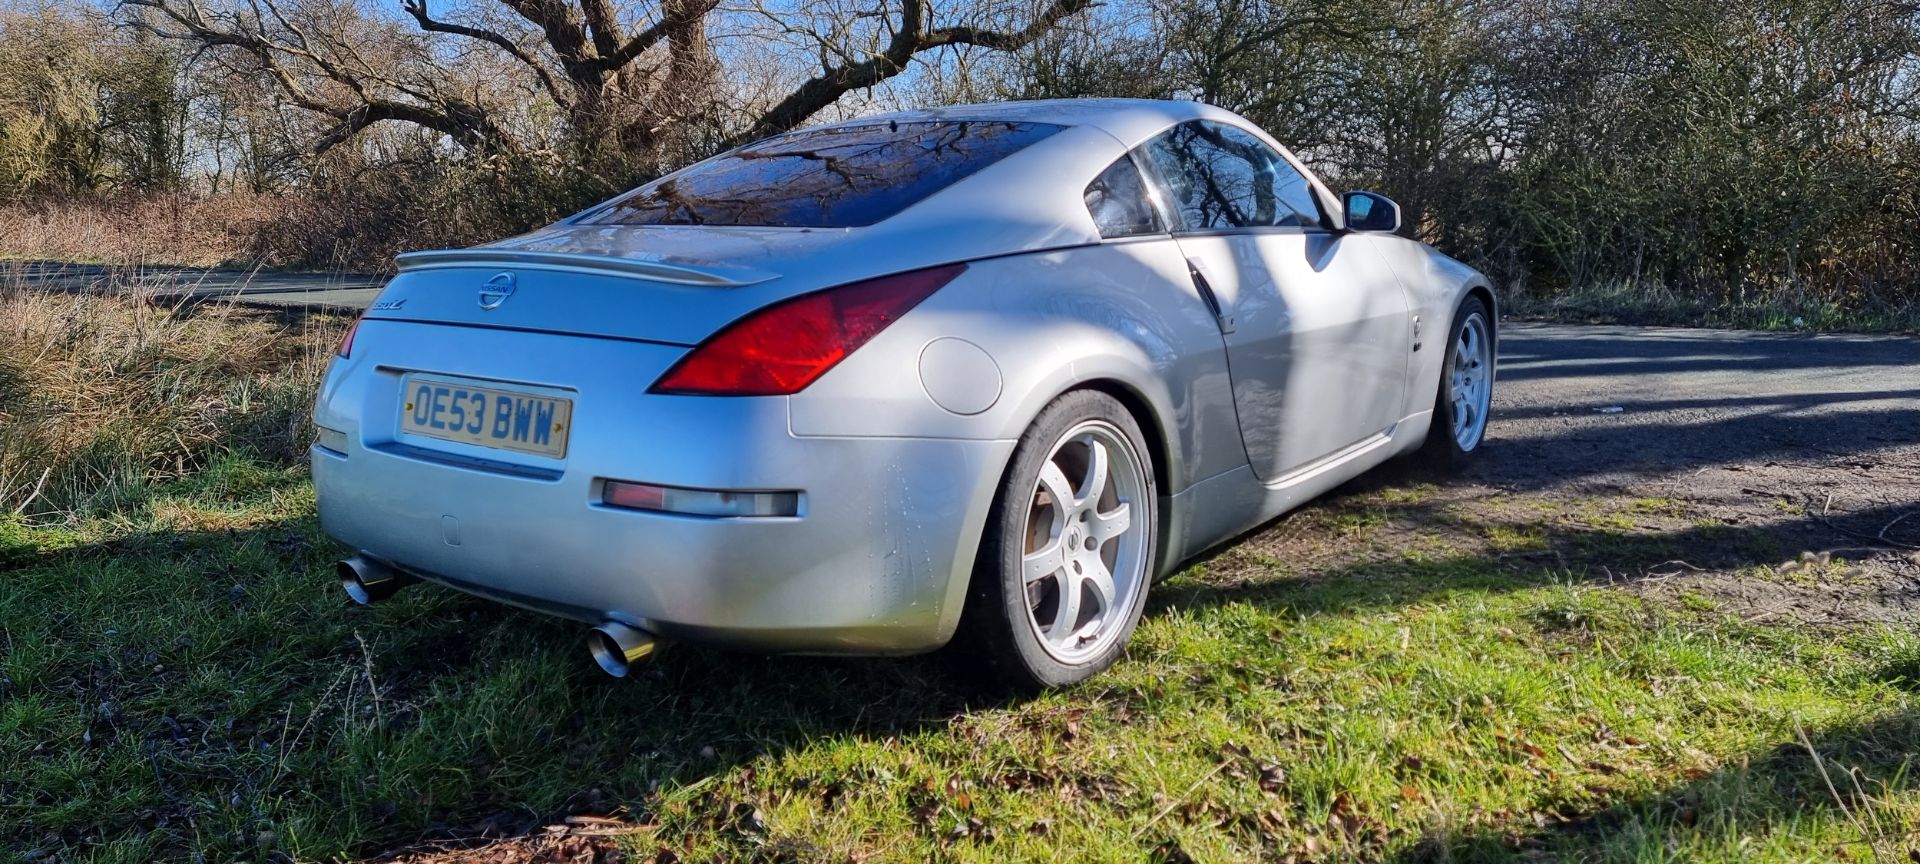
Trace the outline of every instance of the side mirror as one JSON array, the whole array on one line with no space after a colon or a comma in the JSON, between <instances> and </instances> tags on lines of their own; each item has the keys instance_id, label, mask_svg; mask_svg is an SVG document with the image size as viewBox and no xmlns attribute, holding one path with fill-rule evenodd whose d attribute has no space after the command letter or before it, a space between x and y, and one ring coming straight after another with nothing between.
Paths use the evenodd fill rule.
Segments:
<instances>
[{"instance_id":1,"label":"side mirror","mask_svg":"<svg viewBox=\"0 0 1920 864\"><path fill-rule=\"evenodd\" d=\"M1366 191L1351 191L1344 195L1347 228L1352 231L1397 233L1402 224L1401 209L1397 203L1383 195Z\"/></svg>"}]
</instances>

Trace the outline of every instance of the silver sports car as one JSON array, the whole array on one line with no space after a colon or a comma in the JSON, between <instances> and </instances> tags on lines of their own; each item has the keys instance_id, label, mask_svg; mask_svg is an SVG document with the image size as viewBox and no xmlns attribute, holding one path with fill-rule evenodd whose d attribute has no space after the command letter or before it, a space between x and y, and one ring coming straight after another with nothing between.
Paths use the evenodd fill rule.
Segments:
<instances>
[{"instance_id":1,"label":"silver sports car","mask_svg":"<svg viewBox=\"0 0 1920 864\"><path fill-rule=\"evenodd\" d=\"M324 530L358 552L339 567L347 593L368 603L417 578L591 624L591 653L615 676L669 638L780 652L906 654L960 640L1005 683L1028 688L1068 684L1098 673L1124 649L1156 576L1399 453L1455 463L1479 448L1488 416L1497 314L1485 277L1398 232L1400 208L1377 193L1334 194L1281 145L1236 114L1197 103L1126 100L973 105L862 118L775 136L698 163L543 230L472 249L412 253L337 352L318 399L312 464Z\"/></svg>"}]
</instances>

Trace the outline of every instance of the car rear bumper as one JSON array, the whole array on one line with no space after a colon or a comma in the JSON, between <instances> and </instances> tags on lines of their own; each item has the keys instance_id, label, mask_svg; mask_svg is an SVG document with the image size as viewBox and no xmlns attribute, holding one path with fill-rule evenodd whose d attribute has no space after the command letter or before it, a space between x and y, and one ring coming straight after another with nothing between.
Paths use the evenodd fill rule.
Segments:
<instances>
[{"instance_id":1,"label":"car rear bumper","mask_svg":"<svg viewBox=\"0 0 1920 864\"><path fill-rule=\"evenodd\" d=\"M557 482L507 476L370 449L343 456L316 447L311 455L322 526L327 533L357 550L431 580L479 595L587 622L618 620L674 636L762 650L839 653L908 653L936 648L952 635L985 508L976 478L997 473L1010 445L994 442L882 439L788 439L805 470L771 478L764 488L801 489L803 508L799 517L707 518L613 508L597 503L600 481L591 471L570 471Z\"/></svg>"},{"instance_id":2,"label":"car rear bumper","mask_svg":"<svg viewBox=\"0 0 1920 864\"><path fill-rule=\"evenodd\" d=\"M336 363L324 385L315 420L344 434L310 452L323 530L354 549L422 577L485 597L588 622L616 620L678 638L777 652L909 653L936 648L952 635L994 487L1015 442L952 439L810 437L791 434L785 398L730 399L646 395L644 383L679 354L670 347L509 333L464 333L459 353L434 349L431 331L402 342L388 335L377 365L356 360ZM491 464L479 448L409 437L397 430L399 380L411 370L559 387L574 401L572 439L564 460L517 459L518 465ZM800 492L798 516L713 518L614 508L598 502L607 479L701 489ZM359 336L362 348L383 334L370 327ZM491 358L465 365L451 357Z\"/></svg>"}]
</instances>

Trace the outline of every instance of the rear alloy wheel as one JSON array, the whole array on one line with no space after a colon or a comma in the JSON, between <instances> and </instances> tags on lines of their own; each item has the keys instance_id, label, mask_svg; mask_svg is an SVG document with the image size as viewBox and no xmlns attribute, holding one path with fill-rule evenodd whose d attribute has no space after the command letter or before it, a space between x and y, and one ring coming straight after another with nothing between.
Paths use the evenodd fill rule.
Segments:
<instances>
[{"instance_id":1,"label":"rear alloy wheel","mask_svg":"<svg viewBox=\"0 0 1920 864\"><path fill-rule=\"evenodd\" d=\"M1156 492L1143 438L1131 414L1109 395L1093 391L1074 391L1047 407L1021 440L990 514L963 618L964 658L976 653L1001 682L1025 691L1073 684L1099 673L1117 658L1140 619L1156 549Z\"/></svg>"},{"instance_id":2,"label":"rear alloy wheel","mask_svg":"<svg viewBox=\"0 0 1920 864\"><path fill-rule=\"evenodd\" d=\"M1470 297L1458 309L1451 329L1443 362L1431 427L1422 452L1427 461L1445 467L1458 466L1478 450L1484 439L1490 406L1495 363L1490 317L1482 300Z\"/></svg>"}]
</instances>

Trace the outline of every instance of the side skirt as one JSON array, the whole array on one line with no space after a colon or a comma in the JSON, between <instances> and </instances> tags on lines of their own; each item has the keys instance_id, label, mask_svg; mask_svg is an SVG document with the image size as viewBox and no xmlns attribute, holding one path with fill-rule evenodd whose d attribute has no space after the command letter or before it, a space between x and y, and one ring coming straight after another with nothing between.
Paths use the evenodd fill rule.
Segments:
<instances>
[{"instance_id":1,"label":"side skirt","mask_svg":"<svg viewBox=\"0 0 1920 864\"><path fill-rule=\"evenodd\" d=\"M1191 485L1188 489L1163 501L1172 523L1167 547L1181 551L1165 558L1161 576L1170 575L1188 560L1263 525L1399 454L1418 448L1431 422L1431 412L1422 412L1401 420L1389 429L1269 482L1262 482L1247 465L1242 466Z\"/></svg>"}]
</instances>

